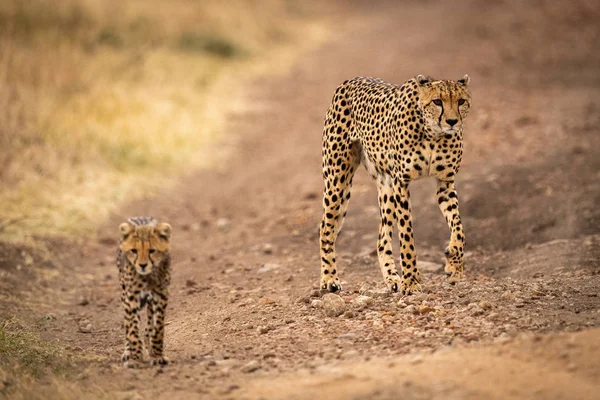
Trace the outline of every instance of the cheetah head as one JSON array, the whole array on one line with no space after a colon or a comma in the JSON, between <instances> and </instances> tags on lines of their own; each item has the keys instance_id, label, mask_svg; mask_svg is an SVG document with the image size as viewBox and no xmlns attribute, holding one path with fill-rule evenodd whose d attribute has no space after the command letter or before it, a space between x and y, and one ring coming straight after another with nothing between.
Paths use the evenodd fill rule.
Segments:
<instances>
[{"instance_id":1,"label":"cheetah head","mask_svg":"<svg viewBox=\"0 0 600 400\"><path fill-rule=\"evenodd\" d=\"M156 226L137 226L125 221L119 227L121 241L119 246L127 259L135 268L138 274L143 275L147 275L151 273L154 267L158 265L168 256L170 249L171 226L166 223L161 223Z\"/></svg>"},{"instance_id":2,"label":"cheetah head","mask_svg":"<svg viewBox=\"0 0 600 400\"><path fill-rule=\"evenodd\" d=\"M467 116L471 102L471 95L468 87L470 80L468 74L456 81L444 80L436 80L433 78L419 75L415 78L417 85L417 89L419 93L419 99L418 103L424 117L426 129L433 137L438 139L443 136L449 137L458 131L462 130L463 119Z\"/></svg>"}]
</instances>

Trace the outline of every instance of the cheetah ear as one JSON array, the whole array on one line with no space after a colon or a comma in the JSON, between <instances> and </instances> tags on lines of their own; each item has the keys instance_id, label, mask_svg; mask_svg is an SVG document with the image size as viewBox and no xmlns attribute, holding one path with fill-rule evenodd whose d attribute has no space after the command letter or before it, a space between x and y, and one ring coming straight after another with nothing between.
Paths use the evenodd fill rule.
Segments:
<instances>
[{"instance_id":1,"label":"cheetah ear","mask_svg":"<svg viewBox=\"0 0 600 400\"><path fill-rule=\"evenodd\" d=\"M467 86L469 85L470 79L469 75L465 74L462 78L457 81L457 83L462 84L462 85Z\"/></svg>"},{"instance_id":2,"label":"cheetah ear","mask_svg":"<svg viewBox=\"0 0 600 400\"><path fill-rule=\"evenodd\" d=\"M166 223L160 223L155 229L155 230L158 234L160 238L168 242L170 240L171 234L172 229L170 224Z\"/></svg>"},{"instance_id":3,"label":"cheetah ear","mask_svg":"<svg viewBox=\"0 0 600 400\"><path fill-rule=\"evenodd\" d=\"M130 234L135 230L134 226L128 222L127 222L120 224L119 229L121 241L123 241L127 239Z\"/></svg>"},{"instance_id":4,"label":"cheetah ear","mask_svg":"<svg viewBox=\"0 0 600 400\"><path fill-rule=\"evenodd\" d=\"M435 81L433 80L435 79L430 76L417 75L415 79L420 86L422 86L426 84Z\"/></svg>"}]
</instances>

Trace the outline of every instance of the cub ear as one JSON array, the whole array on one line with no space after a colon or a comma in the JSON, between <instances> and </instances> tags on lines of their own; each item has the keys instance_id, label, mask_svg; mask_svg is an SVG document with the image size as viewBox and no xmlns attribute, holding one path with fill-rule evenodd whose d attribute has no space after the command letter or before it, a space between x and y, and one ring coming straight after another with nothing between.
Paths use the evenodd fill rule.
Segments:
<instances>
[{"instance_id":1,"label":"cub ear","mask_svg":"<svg viewBox=\"0 0 600 400\"><path fill-rule=\"evenodd\" d=\"M426 84L434 81L434 78L430 76L418 75L415 78L417 82L420 86L422 86Z\"/></svg>"},{"instance_id":2,"label":"cub ear","mask_svg":"<svg viewBox=\"0 0 600 400\"><path fill-rule=\"evenodd\" d=\"M465 74L462 78L457 81L457 83L461 84L465 86L468 86L470 81L470 76Z\"/></svg>"},{"instance_id":3,"label":"cub ear","mask_svg":"<svg viewBox=\"0 0 600 400\"><path fill-rule=\"evenodd\" d=\"M121 241L126 240L127 238L134 230L135 229L133 225L127 222L120 224L119 229L119 230Z\"/></svg>"},{"instance_id":4,"label":"cub ear","mask_svg":"<svg viewBox=\"0 0 600 400\"><path fill-rule=\"evenodd\" d=\"M171 234L172 229L170 224L166 223L159 223L155 229L155 230L161 239L168 241L170 240Z\"/></svg>"}]
</instances>

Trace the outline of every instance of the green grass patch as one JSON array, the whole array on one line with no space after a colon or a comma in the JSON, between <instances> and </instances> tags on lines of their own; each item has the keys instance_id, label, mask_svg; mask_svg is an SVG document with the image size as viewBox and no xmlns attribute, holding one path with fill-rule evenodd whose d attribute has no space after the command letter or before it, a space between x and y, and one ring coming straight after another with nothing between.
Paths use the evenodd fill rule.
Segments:
<instances>
[{"instance_id":1,"label":"green grass patch","mask_svg":"<svg viewBox=\"0 0 600 400\"><path fill-rule=\"evenodd\" d=\"M178 39L177 47L183 51L193 53L205 53L223 58L231 58L238 57L244 54L244 51L232 41L218 35L192 32L183 32Z\"/></svg>"},{"instance_id":2,"label":"green grass patch","mask_svg":"<svg viewBox=\"0 0 600 400\"><path fill-rule=\"evenodd\" d=\"M42 340L34 333L26 331L13 319L0 321L0 366L7 370L12 370L21 374L24 373L36 378L40 378L49 373L57 375L65 375L74 371L71 357L62 350L58 345L48 342Z\"/></svg>"}]
</instances>

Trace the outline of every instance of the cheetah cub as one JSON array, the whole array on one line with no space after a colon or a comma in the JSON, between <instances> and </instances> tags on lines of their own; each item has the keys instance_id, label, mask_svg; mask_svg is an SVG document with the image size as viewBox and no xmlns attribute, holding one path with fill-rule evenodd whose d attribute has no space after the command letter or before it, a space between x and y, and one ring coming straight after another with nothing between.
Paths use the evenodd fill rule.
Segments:
<instances>
[{"instance_id":1,"label":"cheetah cub","mask_svg":"<svg viewBox=\"0 0 600 400\"><path fill-rule=\"evenodd\" d=\"M463 121L467 116L471 103L468 74L456 81L436 79L419 75L399 86L372 78L354 78L338 86L326 115L322 146L324 189L323 205L324 211L320 227L321 287L334 292L341 288L336 261L335 243L346 214L353 177L359 165L363 164L377 186L380 215L380 222L377 251L380 268L386 283L391 290L407 294L421 290L413 233L409 186L411 181L424 177L434 177L437 181L436 199L450 230L450 240L445 252L447 260L445 270L452 284L462 278L465 237L458 209L458 199L454 181L460 167L463 151ZM397 269L392 254L393 227L397 228L401 244L401 275Z\"/></svg>"},{"instance_id":2,"label":"cheetah cub","mask_svg":"<svg viewBox=\"0 0 600 400\"><path fill-rule=\"evenodd\" d=\"M142 350L143 346L140 337L140 315L143 308L147 308L147 322L144 338L145 346L153 365L165 365L169 362L163 355L164 327L165 314L168 302L170 277L170 248L171 226L166 223L158 223L153 217L134 217L119 225L120 241L117 253L117 264L119 271L119 280L121 287L121 302L125 311L124 324L126 339L126 347L121 359L124 365L131 368L137 367L142 358Z\"/></svg>"}]
</instances>

